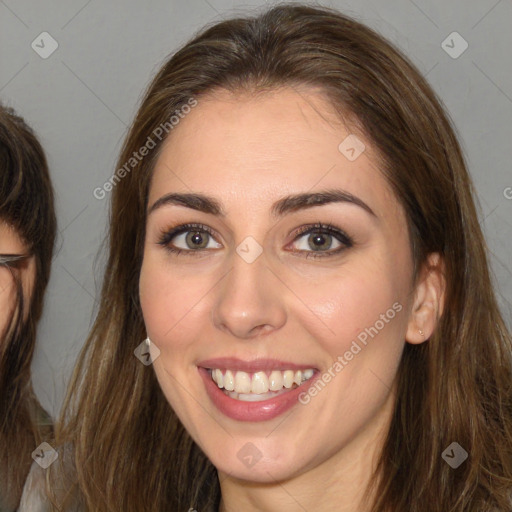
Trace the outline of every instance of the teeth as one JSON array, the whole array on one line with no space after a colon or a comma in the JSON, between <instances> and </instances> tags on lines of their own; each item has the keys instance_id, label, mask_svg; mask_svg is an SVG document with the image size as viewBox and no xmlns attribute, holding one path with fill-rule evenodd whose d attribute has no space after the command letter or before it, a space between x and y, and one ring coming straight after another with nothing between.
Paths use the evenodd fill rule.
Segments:
<instances>
[{"instance_id":1,"label":"teeth","mask_svg":"<svg viewBox=\"0 0 512 512\"><path fill-rule=\"evenodd\" d=\"M235 388L234 379L233 373L229 370L227 370L224 376L224 380L223 382L224 388L228 391L234 391Z\"/></svg>"},{"instance_id":2,"label":"teeth","mask_svg":"<svg viewBox=\"0 0 512 512\"><path fill-rule=\"evenodd\" d=\"M249 402L253 402L262 401L274 398L280 394L288 392L284 389L278 392L271 392L260 394L252 394L254 393L245 394L233 392L225 392L229 397L237 400Z\"/></svg>"},{"instance_id":3,"label":"teeth","mask_svg":"<svg viewBox=\"0 0 512 512\"><path fill-rule=\"evenodd\" d=\"M245 372L238 371L235 376L235 387L234 391L241 393L251 393L251 378L249 374Z\"/></svg>"},{"instance_id":4,"label":"teeth","mask_svg":"<svg viewBox=\"0 0 512 512\"><path fill-rule=\"evenodd\" d=\"M216 383L217 383L219 388L222 388L223 386L223 378L222 371L218 369L216 369L215 372L215 376L216 378L214 379Z\"/></svg>"},{"instance_id":5,"label":"teeth","mask_svg":"<svg viewBox=\"0 0 512 512\"><path fill-rule=\"evenodd\" d=\"M272 371L270 375L269 382L269 386L270 390L274 391L278 391L282 389L283 385L283 379L282 372L278 371Z\"/></svg>"},{"instance_id":6,"label":"teeth","mask_svg":"<svg viewBox=\"0 0 512 512\"><path fill-rule=\"evenodd\" d=\"M276 370L271 371L269 375L263 371L250 374L246 372L227 370L223 373L221 369L212 369L211 374L212 380L217 384L220 389L224 388L230 397L246 401L253 401L264 400L270 397L276 396L276 392L285 391L295 386L299 386L305 381L310 379L314 373L313 369L300 370L296 371L291 370L281 371Z\"/></svg>"},{"instance_id":7,"label":"teeth","mask_svg":"<svg viewBox=\"0 0 512 512\"><path fill-rule=\"evenodd\" d=\"M283 383L285 388L289 389L292 387L294 379L294 372L290 370L288 370L284 372L283 377Z\"/></svg>"},{"instance_id":8,"label":"teeth","mask_svg":"<svg viewBox=\"0 0 512 512\"><path fill-rule=\"evenodd\" d=\"M310 369L308 369L303 372L303 380L308 380L313 376L314 372L314 370Z\"/></svg>"},{"instance_id":9,"label":"teeth","mask_svg":"<svg viewBox=\"0 0 512 512\"><path fill-rule=\"evenodd\" d=\"M269 389L269 384L267 375L263 372L258 372L253 375L251 388L251 392L257 394L267 393Z\"/></svg>"}]
</instances>

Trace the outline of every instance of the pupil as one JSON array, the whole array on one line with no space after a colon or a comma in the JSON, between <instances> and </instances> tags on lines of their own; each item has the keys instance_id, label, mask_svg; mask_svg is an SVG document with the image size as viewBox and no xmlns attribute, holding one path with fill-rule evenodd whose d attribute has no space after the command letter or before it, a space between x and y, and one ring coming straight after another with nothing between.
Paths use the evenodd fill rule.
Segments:
<instances>
[{"instance_id":1,"label":"pupil","mask_svg":"<svg viewBox=\"0 0 512 512\"><path fill-rule=\"evenodd\" d=\"M314 246L311 248L316 248L316 249L320 248L324 248L326 245L328 249L328 246L331 244L325 243L326 237L324 234L319 234L313 237L313 242Z\"/></svg>"},{"instance_id":2,"label":"pupil","mask_svg":"<svg viewBox=\"0 0 512 512\"><path fill-rule=\"evenodd\" d=\"M203 235L199 232L191 232L188 237L188 239L191 244L192 245L196 245L196 247L202 247L204 244Z\"/></svg>"}]
</instances>

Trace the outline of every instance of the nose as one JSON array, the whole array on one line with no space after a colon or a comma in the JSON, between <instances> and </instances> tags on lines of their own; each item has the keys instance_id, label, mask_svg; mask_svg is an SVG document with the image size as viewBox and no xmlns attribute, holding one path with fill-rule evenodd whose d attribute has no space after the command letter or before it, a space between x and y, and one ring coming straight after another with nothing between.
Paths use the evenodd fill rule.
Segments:
<instances>
[{"instance_id":1,"label":"nose","mask_svg":"<svg viewBox=\"0 0 512 512\"><path fill-rule=\"evenodd\" d=\"M286 295L282 291L283 284L276 276L269 266L264 252L254 261L250 263L246 262L238 253L233 252L230 269L225 277L216 288L216 295L212 312L212 320L215 327L239 339L251 339L281 328L286 322L286 308L282 298Z\"/></svg>"}]
</instances>

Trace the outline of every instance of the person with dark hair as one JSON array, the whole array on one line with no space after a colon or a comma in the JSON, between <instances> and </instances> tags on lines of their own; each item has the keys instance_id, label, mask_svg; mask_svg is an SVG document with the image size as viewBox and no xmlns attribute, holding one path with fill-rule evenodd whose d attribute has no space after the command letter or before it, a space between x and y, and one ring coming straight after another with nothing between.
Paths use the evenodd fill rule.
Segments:
<instances>
[{"instance_id":1,"label":"person with dark hair","mask_svg":"<svg viewBox=\"0 0 512 512\"><path fill-rule=\"evenodd\" d=\"M28 472L33 461L31 455L40 442L50 436L52 431L52 420L42 407L33 391L31 380L31 364L36 338L36 327L42 313L44 293L49 280L56 229L56 220L54 208L54 195L45 154L32 129L12 109L0 106L0 511L5 512L17 509Z\"/></svg>"},{"instance_id":2,"label":"person with dark hair","mask_svg":"<svg viewBox=\"0 0 512 512\"><path fill-rule=\"evenodd\" d=\"M497 304L470 176L448 114L423 76L401 52L370 28L336 10L293 3L274 6L257 15L224 20L205 28L169 58L148 87L120 154L112 192L108 257L97 318L77 364L56 433L60 450L69 450L47 470L48 498L52 510L65 510L70 499L88 511L158 512L207 511L483 512L512 510L512 340Z\"/></svg>"}]
</instances>

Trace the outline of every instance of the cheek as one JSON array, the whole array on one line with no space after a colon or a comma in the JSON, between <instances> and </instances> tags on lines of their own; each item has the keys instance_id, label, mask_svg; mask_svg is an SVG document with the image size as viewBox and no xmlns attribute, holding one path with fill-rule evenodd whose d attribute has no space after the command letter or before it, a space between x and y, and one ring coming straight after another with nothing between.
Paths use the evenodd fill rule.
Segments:
<instances>
[{"instance_id":1,"label":"cheek","mask_svg":"<svg viewBox=\"0 0 512 512\"><path fill-rule=\"evenodd\" d=\"M161 350L176 349L181 345L186 344L187 337L186 333L187 327L193 325L209 288L207 277L184 276L177 267L168 268L159 256L150 255L144 258L140 276L139 289L141 306L144 320L149 337L154 341Z\"/></svg>"},{"instance_id":2,"label":"cheek","mask_svg":"<svg viewBox=\"0 0 512 512\"><path fill-rule=\"evenodd\" d=\"M16 297L15 287L12 276L8 269L0 267L0 334L3 338L5 334L5 331L11 318L14 313Z\"/></svg>"},{"instance_id":3,"label":"cheek","mask_svg":"<svg viewBox=\"0 0 512 512\"><path fill-rule=\"evenodd\" d=\"M336 276L318 280L315 286L304 287L300 295L318 320L309 326L316 331L315 338L324 340L327 350L333 357L348 350L352 341L358 337L364 340L364 333L373 327L390 335L399 333L405 326L401 312L405 310L405 292L406 288L382 261L367 262L359 267L352 266L350 272L341 272Z\"/></svg>"},{"instance_id":4,"label":"cheek","mask_svg":"<svg viewBox=\"0 0 512 512\"><path fill-rule=\"evenodd\" d=\"M160 351L160 356L153 362L153 368L161 389L170 405L182 420L194 415L195 400L190 404L188 400L192 396L199 395L199 391L190 384L198 380L197 370L193 362L194 339L201 334L204 318L199 316L204 314L204 299L211 287L205 285L206 278L185 276L175 267L171 269L159 255L149 254L144 258L140 273L139 286L140 301L147 334ZM189 382L189 387L184 392L183 382ZM187 429L193 428L193 424L187 423Z\"/></svg>"},{"instance_id":5,"label":"cheek","mask_svg":"<svg viewBox=\"0 0 512 512\"><path fill-rule=\"evenodd\" d=\"M329 425L344 422L348 429L362 425L370 419L386 400L396 375L404 345L404 336L406 325L404 297L401 283L392 276L388 266L378 262L366 260L364 266L350 266L351 270L338 274L337 278L321 280L315 288L308 288L310 294L304 300L321 320L306 327L322 352L326 355L324 370L321 377L327 391L323 392L323 383L311 388L303 398L303 403L311 405L311 415L318 419L319 424Z\"/></svg>"},{"instance_id":6,"label":"cheek","mask_svg":"<svg viewBox=\"0 0 512 512\"><path fill-rule=\"evenodd\" d=\"M159 345L159 342L177 319L174 295L172 279L148 258L145 257L142 266L140 276L139 287L140 301L145 324L150 338Z\"/></svg>"},{"instance_id":7,"label":"cheek","mask_svg":"<svg viewBox=\"0 0 512 512\"><path fill-rule=\"evenodd\" d=\"M389 257L376 256L349 262L337 275L317 281L317 286L307 288L309 296L304 300L321 320L307 327L318 345L326 355L326 368L321 378L330 391L313 405L314 414L324 418L325 422L339 421L349 410L355 421L366 421L377 408L381 407L393 384L404 347L404 337L407 324L406 312L407 288L407 265L399 267L402 272L396 273L395 257L389 253ZM338 405L323 409L327 402ZM305 400L311 399L306 395Z\"/></svg>"}]
</instances>

